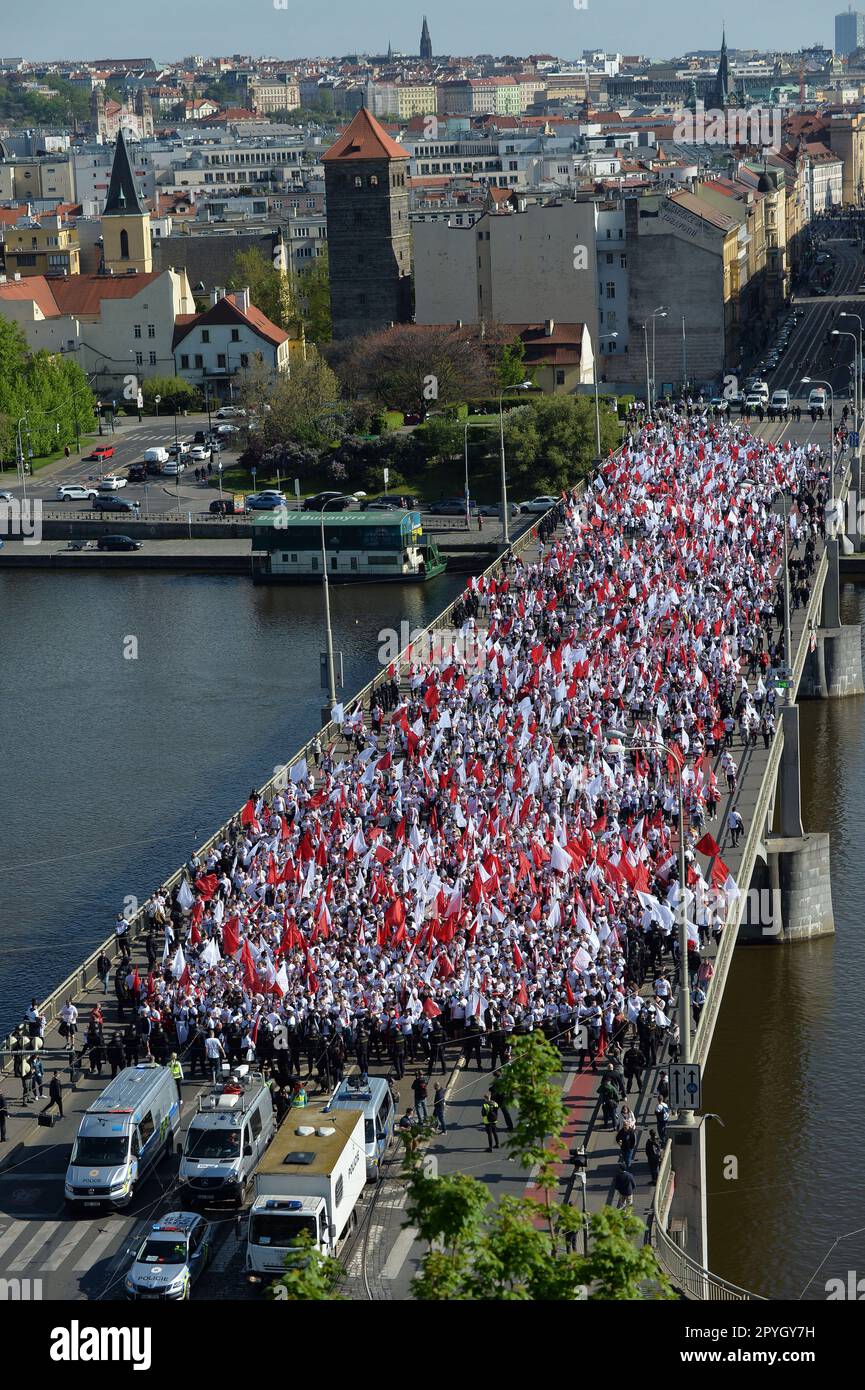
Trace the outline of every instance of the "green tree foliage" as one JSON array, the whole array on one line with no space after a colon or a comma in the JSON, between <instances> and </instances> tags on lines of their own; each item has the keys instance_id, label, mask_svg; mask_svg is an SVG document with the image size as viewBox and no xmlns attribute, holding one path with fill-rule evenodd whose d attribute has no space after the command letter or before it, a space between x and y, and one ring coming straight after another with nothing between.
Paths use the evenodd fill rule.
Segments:
<instances>
[{"instance_id":1,"label":"green tree foliage","mask_svg":"<svg viewBox=\"0 0 865 1390\"><path fill-rule=\"evenodd\" d=\"M183 378L153 376L142 381L141 388L144 399L144 409L149 414L156 414L156 396L160 395L159 413L167 415L200 408L201 400L200 392L190 383Z\"/></svg>"},{"instance_id":2,"label":"green tree foliage","mask_svg":"<svg viewBox=\"0 0 865 1390\"><path fill-rule=\"evenodd\" d=\"M434 416L429 418L417 432L423 447L427 450L429 458L435 460L446 460L462 455L464 446L464 427L459 421L443 416Z\"/></svg>"},{"instance_id":3,"label":"green tree foliage","mask_svg":"<svg viewBox=\"0 0 865 1390\"><path fill-rule=\"evenodd\" d=\"M543 395L508 413L505 423L505 442L509 476L515 484L539 492L555 492L587 475L596 452L594 397L587 396ZM601 455L618 445L620 436L616 418L601 402Z\"/></svg>"},{"instance_id":4,"label":"green tree foliage","mask_svg":"<svg viewBox=\"0 0 865 1390\"><path fill-rule=\"evenodd\" d=\"M502 390L519 385L530 377L524 364L525 354L525 346L519 338L515 338L512 342L503 344L498 353L496 364L496 374L499 386Z\"/></svg>"},{"instance_id":5,"label":"green tree foliage","mask_svg":"<svg viewBox=\"0 0 865 1390\"><path fill-rule=\"evenodd\" d=\"M305 359L294 359L290 373L273 374L268 384L260 370L242 374L241 397L251 401L259 412L259 428L251 435L245 460L251 463L277 447L295 443L315 450L341 440L347 432L350 416L350 408L339 399L339 383L333 371L310 344Z\"/></svg>"},{"instance_id":6,"label":"green tree foliage","mask_svg":"<svg viewBox=\"0 0 865 1390\"><path fill-rule=\"evenodd\" d=\"M296 280L296 290L299 307L307 338L315 344L329 342L332 336L329 275L327 252L317 256L310 267L298 273Z\"/></svg>"},{"instance_id":7,"label":"green tree foliage","mask_svg":"<svg viewBox=\"0 0 865 1390\"><path fill-rule=\"evenodd\" d=\"M234 258L227 284L229 292L249 287L252 304L276 325L284 330L297 320L297 313L293 304L289 279L287 275L279 271L258 247L251 247L237 253Z\"/></svg>"},{"instance_id":8,"label":"green tree foliage","mask_svg":"<svg viewBox=\"0 0 865 1390\"><path fill-rule=\"evenodd\" d=\"M40 85L50 88L55 95L49 96L25 90L23 78L9 76L0 78L0 119L14 125L43 124L64 124L72 114L79 122L89 119L90 95L85 89L75 87L63 79L53 76L41 80Z\"/></svg>"},{"instance_id":9,"label":"green tree foliage","mask_svg":"<svg viewBox=\"0 0 865 1390\"><path fill-rule=\"evenodd\" d=\"M368 394L385 406L425 418L429 411L482 396L490 389L491 379L488 357L473 330L398 325L355 340L333 360L348 390Z\"/></svg>"},{"instance_id":10,"label":"green tree foliage","mask_svg":"<svg viewBox=\"0 0 865 1390\"><path fill-rule=\"evenodd\" d=\"M606 1208L591 1215L589 1254L577 1253L577 1239L582 1220L580 1211L553 1200L557 1177L553 1164L561 1153L565 1108L553 1078L561 1065L555 1050L542 1036L535 1034L515 1040L513 1057L501 1077L501 1097L518 1110L515 1127L507 1142L513 1156L526 1168L538 1167L537 1182L544 1190L544 1200L504 1197L489 1214L489 1190L464 1172L432 1177L424 1168L416 1131L406 1146L407 1203L405 1225L415 1227L427 1248L412 1287L416 1299L434 1301L550 1301L664 1299L675 1297L658 1268L654 1253L641 1243L643 1224L631 1211Z\"/></svg>"},{"instance_id":11,"label":"green tree foliage","mask_svg":"<svg viewBox=\"0 0 865 1390\"><path fill-rule=\"evenodd\" d=\"M17 325L0 318L0 458L10 463L15 457L18 424L21 420L22 446L37 459L76 442L76 424L80 434L94 427L93 397L84 373L72 359L43 351L30 355L23 333Z\"/></svg>"},{"instance_id":12,"label":"green tree foliage","mask_svg":"<svg viewBox=\"0 0 865 1390\"><path fill-rule=\"evenodd\" d=\"M336 1289L343 1272L338 1261L325 1255L316 1248L309 1232L302 1232L295 1241L298 1253L279 1280L270 1285L267 1291L268 1298L275 1301L345 1301Z\"/></svg>"}]
</instances>

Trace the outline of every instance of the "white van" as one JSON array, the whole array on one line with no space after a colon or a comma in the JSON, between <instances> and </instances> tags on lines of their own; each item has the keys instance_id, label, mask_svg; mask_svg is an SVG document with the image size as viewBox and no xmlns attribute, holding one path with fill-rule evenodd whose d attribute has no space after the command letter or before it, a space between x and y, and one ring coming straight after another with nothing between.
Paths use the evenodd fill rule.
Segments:
<instances>
[{"instance_id":1,"label":"white van","mask_svg":"<svg viewBox=\"0 0 865 1390\"><path fill-rule=\"evenodd\" d=\"M179 1180L186 1184L186 1200L191 1203L233 1201L242 1206L248 1184L277 1128L270 1090L258 1073L251 1074L245 1065L235 1069L228 1081L216 1084L206 1093L198 1097L198 1107L185 1136L179 1173Z\"/></svg>"},{"instance_id":2,"label":"white van","mask_svg":"<svg viewBox=\"0 0 865 1390\"><path fill-rule=\"evenodd\" d=\"M149 1063L125 1069L115 1077L82 1117L65 1178L64 1197L70 1205L87 1207L107 1204L119 1208L128 1206L143 1175L164 1156L173 1152L175 1139L180 1127L180 1104L177 1085L168 1068Z\"/></svg>"},{"instance_id":3,"label":"white van","mask_svg":"<svg viewBox=\"0 0 865 1390\"><path fill-rule=\"evenodd\" d=\"M815 387L810 390L808 401L808 409L819 409L825 411L827 406L827 395L824 388Z\"/></svg>"},{"instance_id":4,"label":"white van","mask_svg":"<svg viewBox=\"0 0 865 1390\"><path fill-rule=\"evenodd\" d=\"M170 457L167 449L161 446L149 448L144 451L143 457L145 463L156 463L161 465L167 463Z\"/></svg>"},{"instance_id":5,"label":"white van","mask_svg":"<svg viewBox=\"0 0 865 1390\"><path fill-rule=\"evenodd\" d=\"M771 403L772 409L789 409L790 405L790 395L788 390L784 389L779 389L772 392Z\"/></svg>"},{"instance_id":6,"label":"white van","mask_svg":"<svg viewBox=\"0 0 865 1390\"><path fill-rule=\"evenodd\" d=\"M757 379L749 389L749 392L759 394L763 399L765 404L768 404L770 394L768 385L764 380Z\"/></svg>"},{"instance_id":7,"label":"white van","mask_svg":"<svg viewBox=\"0 0 865 1390\"><path fill-rule=\"evenodd\" d=\"M362 1109L364 1116L367 1181L375 1181L380 1177L382 1163L393 1136L395 1121L395 1110L387 1079L380 1077L352 1076L345 1078L336 1089L328 1105L327 1110L353 1110Z\"/></svg>"}]
</instances>

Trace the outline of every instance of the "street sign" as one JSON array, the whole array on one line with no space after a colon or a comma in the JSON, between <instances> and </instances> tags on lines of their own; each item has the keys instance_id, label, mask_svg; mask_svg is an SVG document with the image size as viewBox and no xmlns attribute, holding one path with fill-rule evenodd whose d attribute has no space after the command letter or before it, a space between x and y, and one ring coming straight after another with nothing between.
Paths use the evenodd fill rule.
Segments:
<instances>
[{"instance_id":1,"label":"street sign","mask_svg":"<svg viewBox=\"0 0 865 1390\"><path fill-rule=\"evenodd\" d=\"M701 1108L701 1069L699 1064L693 1063L670 1064L669 1071L670 1107L675 1110L696 1110Z\"/></svg>"},{"instance_id":2,"label":"street sign","mask_svg":"<svg viewBox=\"0 0 865 1390\"><path fill-rule=\"evenodd\" d=\"M853 448L858 448L860 440L859 431L851 431L848 437L849 446Z\"/></svg>"}]
</instances>

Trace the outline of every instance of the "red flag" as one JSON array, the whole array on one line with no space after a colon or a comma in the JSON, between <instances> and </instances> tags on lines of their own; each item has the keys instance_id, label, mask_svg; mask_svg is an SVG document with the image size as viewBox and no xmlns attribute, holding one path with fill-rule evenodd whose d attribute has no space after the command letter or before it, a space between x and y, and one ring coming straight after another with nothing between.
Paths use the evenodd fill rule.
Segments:
<instances>
[{"instance_id":1,"label":"red flag","mask_svg":"<svg viewBox=\"0 0 865 1390\"><path fill-rule=\"evenodd\" d=\"M720 850L719 846L710 832L706 832L696 844L696 849L701 853L707 856L712 857L719 854Z\"/></svg>"},{"instance_id":2,"label":"red flag","mask_svg":"<svg viewBox=\"0 0 865 1390\"><path fill-rule=\"evenodd\" d=\"M436 1018L441 1014L441 1010L431 997L427 997L424 1002L423 1007L423 1012L427 1018Z\"/></svg>"},{"instance_id":3,"label":"red flag","mask_svg":"<svg viewBox=\"0 0 865 1390\"><path fill-rule=\"evenodd\" d=\"M223 928L223 953L227 955L235 955L239 947L239 935L238 930L239 924L239 920L237 916L232 916L225 924Z\"/></svg>"}]
</instances>

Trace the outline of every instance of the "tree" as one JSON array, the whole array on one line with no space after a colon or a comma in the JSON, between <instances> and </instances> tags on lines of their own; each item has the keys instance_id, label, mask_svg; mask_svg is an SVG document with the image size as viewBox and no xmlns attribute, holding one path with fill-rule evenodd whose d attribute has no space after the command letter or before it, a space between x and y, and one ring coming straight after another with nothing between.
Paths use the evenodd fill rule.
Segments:
<instances>
[{"instance_id":1,"label":"tree","mask_svg":"<svg viewBox=\"0 0 865 1390\"><path fill-rule=\"evenodd\" d=\"M461 454L463 450L464 438L464 429L458 420L443 416L436 416L428 418L422 429L422 442L431 459L440 459L445 461Z\"/></svg>"},{"instance_id":2,"label":"tree","mask_svg":"<svg viewBox=\"0 0 865 1390\"><path fill-rule=\"evenodd\" d=\"M260 428L251 435L246 457L254 461L276 447L291 443L318 449L341 439L346 432L350 414L349 406L339 398L339 383L335 374L311 345L304 358L292 362L290 374L274 374L269 391L260 394ZM269 412L264 410L265 404L270 406Z\"/></svg>"},{"instance_id":3,"label":"tree","mask_svg":"<svg viewBox=\"0 0 865 1390\"><path fill-rule=\"evenodd\" d=\"M156 396L160 395L159 412L166 415L199 408L200 402L200 394L195 386L180 377L153 376L145 379L140 383L144 401L144 408L147 413L156 413Z\"/></svg>"},{"instance_id":4,"label":"tree","mask_svg":"<svg viewBox=\"0 0 865 1390\"><path fill-rule=\"evenodd\" d=\"M413 1226L428 1247L412 1285L415 1298L425 1300L575 1301L585 1299L666 1299L675 1297L658 1267L653 1251L639 1242L644 1228L632 1212L603 1209L590 1217L592 1247L586 1256L577 1252L576 1244L583 1217L575 1208L553 1200L558 1177L553 1165L564 1147L559 1135L565 1119L564 1105L553 1079L561 1064L555 1051L542 1035L533 1034L515 1041L512 1059L501 1077L502 1096L517 1107L518 1118L507 1145L524 1168L538 1168L536 1180L544 1191L544 1200L504 1197L488 1216L489 1194L481 1182L463 1173L434 1177L424 1170L416 1129L406 1150L407 1201L405 1226Z\"/></svg>"},{"instance_id":5,"label":"tree","mask_svg":"<svg viewBox=\"0 0 865 1390\"><path fill-rule=\"evenodd\" d=\"M279 1280L269 1286L267 1296L273 1301L345 1301L336 1289L343 1272L338 1260L324 1254L315 1247L310 1232L304 1231L299 1234L294 1242L299 1254Z\"/></svg>"},{"instance_id":6,"label":"tree","mask_svg":"<svg viewBox=\"0 0 865 1390\"><path fill-rule=\"evenodd\" d=\"M298 273L296 281L297 298L307 338L316 344L328 342L332 336L328 258L326 250L314 260L312 266Z\"/></svg>"},{"instance_id":7,"label":"tree","mask_svg":"<svg viewBox=\"0 0 865 1390\"><path fill-rule=\"evenodd\" d=\"M227 287L230 292L248 287L252 304L276 325L286 331L298 317L292 302L290 283L286 274L278 270L258 247L251 247L236 253L227 282Z\"/></svg>"},{"instance_id":8,"label":"tree","mask_svg":"<svg viewBox=\"0 0 865 1390\"><path fill-rule=\"evenodd\" d=\"M505 423L505 444L509 475L515 483L540 491L556 492L583 477L589 472L596 450L595 409L593 399L586 396L548 396L544 395L508 413ZM601 414L601 455L619 444L619 431L616 417L602 409Z\"/></svg>"},{"instance_id":9,"label":"tree","mask_svg":"<svg viewBox=\"0 0 865 1390\"><path fill-rule=\"evenodd\" d=\"M473 330L399 325L355 340L343 356L338 369L346 386L371 395L383 405L426 418L427 412L448 403L458 403L487 394L492 384L488 360Z\"/></svg>"},{"instance_id":10,"label":"tree","mask_svg":"<svg viewBox=\"0 0 865 1390\"><path fill-rule=\"evenodd\" d=\"M524 365L525 353L525 346L521 339L517 337L512 342L503 344L497 352L496 372L499 388L503 390L522 384L527 378L527 370Z\"/></svg>"}]
</instances>

